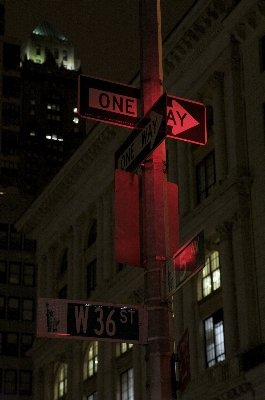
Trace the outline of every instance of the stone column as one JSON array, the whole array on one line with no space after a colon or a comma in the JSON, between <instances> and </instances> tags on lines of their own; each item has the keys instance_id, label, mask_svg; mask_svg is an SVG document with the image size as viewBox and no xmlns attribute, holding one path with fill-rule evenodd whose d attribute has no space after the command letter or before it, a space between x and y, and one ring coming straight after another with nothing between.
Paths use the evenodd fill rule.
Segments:
<instances>
[{"instance_id":1,"label":"stone column","mask_svg":"<svg viewBox=\"0 0 265 400\"><path fill-rule=\"evenodd\" d=\"M223 79L223 73L215 72L212 78L213 98L214 131L215 156L216 170L216 181L219 183L223 182L227 175L227 151L226 132L225 123L226 119L224 107L224 102Z\"/></svg>"},{"instance_id":2,"label":"stone column","mask_svg":"<svg viewBox=\"0 0 265 400\"><path fill-rule=\"evenodd\" d=\"M220 262L221 278L222 296L224 316L225 351L227 357L232 357L238 350L238 329L237 314L236 291L235 283L234 262L233 257L232 234L232 223L226 222L217 228L217 230L220 236Z\"/></svg>"}]
</instances>

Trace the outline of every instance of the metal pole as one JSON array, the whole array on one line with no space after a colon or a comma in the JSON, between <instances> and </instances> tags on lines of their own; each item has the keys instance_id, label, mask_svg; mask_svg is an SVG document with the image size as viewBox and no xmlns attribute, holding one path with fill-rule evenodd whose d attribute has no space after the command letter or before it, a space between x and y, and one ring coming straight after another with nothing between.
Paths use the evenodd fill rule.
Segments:
<instances>
[{"instance_id":1,"label":"metal pole","mask_svg":"<svg viewBox=\"0 0 265 400\"><path fill-rule=\"evenodd\" d=\"M146 381L147 394L146 398L150 400L172 400L171 361L173 350L173 320L171 303L167 301L162 301L161 269L168 254L167 188L165 143L163 142L146 161L143 170L143 231L145 275L145 302L148 308L148 318L149 334L146 357L147 383ZM141 49L141 85L144 114L148 111L163 92L162 46L160 0L140 0L140 27Z\"/></svg>"}]
</instances>

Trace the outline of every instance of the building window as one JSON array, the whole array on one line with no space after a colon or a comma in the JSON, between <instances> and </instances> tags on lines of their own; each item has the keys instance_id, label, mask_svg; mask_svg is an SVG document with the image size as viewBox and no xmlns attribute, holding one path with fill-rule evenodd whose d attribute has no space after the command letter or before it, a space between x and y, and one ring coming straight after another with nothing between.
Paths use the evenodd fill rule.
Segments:
<instances>
[{"instance_id":1,"label":"building window","mask_svg":"<svg viewBox=\"0 0 265 400\"><path fill-rule=\"evenodd\" d=\"M8 224L4 224L0 223L0 248L3 249L7 249L8 243Z\"/></svg>"},{"instance_id":2,"label":"building window","mask_svg":"<svg viewBox=\"0 0 265 400\"><path fill-rule=\"evenodd\" d=\"M211 153L207 155L199 165L197 165L196 170L197 192L197 201L198 205L200 203L211 194L212 189L214 186L216 181L215 166L215 161L214 152L211 152Z\"/></svg>"},{"instance_id":3,"label":"building window","mask_svg":"<svg viewBox=\"0 0 265 400\"><path fill-rule=\"evenodd\" d=\"M133 373L133 369L131 368L121 374L120 378L121 396L121 400L134 400L134 396Z\"/></svg>"},{"instance_id":4,"label":"building window","mask_svg":"<svg viewBox=\"0 0 265 400\"><path fill-rule=\"evenodd\" d=\"M264 36L260 38L260 64L261 72L265 71L265 34Z\"/></svg>"},{"instance_id":5,"label":"building window","mask_svg":"<svg viewBox=\"0 0 265 400\"><path fill-rule=\"evenodd\" d=\"M40 45L36 45L36 55L41 55L41 46Z\"/></svg>"},{"instance_id":6,"label":"building window","mask_svg":"<svg viewBox=\"0 0 265 400\"><path fill-rule=\"evenodd\" d=\"M24 264L23 267L23 272L22 281L23 285L28 286L34 286L35 284L35 265L31 264Z\"/></svg>"},{"instance_id":7,"label":"building window","mask_svg":"<svg viewBox=\"0 0 265 400\"><path fill-rule=\"evenodd\" d=\"M4 296L0 296L0 319L5 319L6 304L6 300Z\"/></svg>"},{"instance_id":8,"label":"building window","mask_svg":"<svg viewBox=\"0 0 265 400\"><path fill-rule=\"evenodd\" d=\"M92 292L95 290L96 286L96 259L95 259L90 263L88 264L87 269L87 297L90 297Z\"/></svg>"},{"instance_id":9,"label":"building window","mask_svg":"<svg viewBox=\"0 0 265 400\"><path fill-rule=\"evenodd\" d=\"M68 249L66 249L63 254L61 261L60 268L60 273L64 273L67 270L68 266Z\"/></svg>"},{"instance_id":10,"label":"building window","mask_svg":"<svg viewBox=\"0 0 265 400\"><path fill-rule=\"evenodd\" d=\"M63 50L63 61L67 61L68 59L68 55L67 50Z\"/></svg>"},{"instance_id":11,"label":"building window","mask_svg":"<svg viewBox=\"0 0 265 400\"><path fill-rule=\"evenodd\" d=\"M30 299L23 299L22 306L22 320L25 321L33 321L34 319L34 300Z\"/></svg>"},{"instance_id":12,"label":"building window","mask_svg":"<svg viewBox=\"0 0 265 400\"><path fill-rule=\"evenodd\" d=\"M97 391L96 391L91 394L87 396L87 400L97 400Z\"/></svg>"},{"instance_id":13,"label":"building window","mask_svg":"<svg viewBox=\"0 0 265 400\"><path fill-rule=\"evenodd\" d=\"M84 364L84 380L96 374L98 369L98 342L94 341L96 342L92 342L89 347L86 354Z\"/></svg>"},{"instance_id":14,"label":"building window","mask_svg":"<svg viewBox=\"0 0 265 400\"><path fill-rule=\"evenodd\" d=\"M9 297L8 299L7 318L7 319L12 320L19 320L20 318L20 299L17 297Z\"/></svg>"},{"instance_id":15,"label":"building window","mask_svg":"<svg viewBox=\"0 0 265 400\"><path fill-rule=\"evenodd\" d=\"M58 295L59 299L67 299L67 285L66 285L62 287L59 291Z\"/></svg>"},{"instance_id":16,"label":"building window","mask_svg":"<svg viewBox=\"0 0 265 400\"><path fill-rule=\"evenodd\" d=\"M6 369L4 373L4 393L7 394L16 394L17 392L17 371L13 369Z\"/></svg>"},{"instance_id":17,"label":"building window","mask_svg":"<svg viewBox=\"0 0 265 400\"><path fill-rule=\"evenodd\" d=\"M23 333L21 334L21 338L20 353L22 357L24 357L26 356L26 352L32 347L33 341L33 335L31 334Z\"/></svg>"},{"instance_id":18,"label":"building window","mask_svg":"<svg viewBox=\"0 0 265 400\"><path fill-rule=\"evenodd\" d=\"M131 343L117 343L116 348L116 356L118 357L123 354L130 350L133 346L133 344Z\"/></svg>"},{"instance_id":19,"label":"building window","mask_svg":"<svg viewBox=\"0 0 265 400\"><path fill-rule=\"evenodd\" d=\"M96 241L97 237L97 221L98 220L94 219L91 226L88 237L87 247L89 247Z\"/></svg>"},{"instance_id":20,"label":"building window","mask_svg":"<svg viewBox=\"0 0 265 400\"><path fill-rule=\"evenodd\" d=\"M221 287L221 277L219 259L219 252L215 251L206 259L206 260L204 268L202 270L202 297L205 297L209 295L214 291Z\"/></svg>"},{"instance_id":21,"label":"building window","mask_svg":"<svg viewBox=\"0 0 265 400\"><path fill-rule=\"evenodd\" d=\"M0 261L0 283L4 284L5 282L6 284L7 270L7 263L4 261Z\"/></svg>"},{"instance_id":22,"label":"building window","mask_svg":"<svg viewBox=\"0 0 265 400\"><path fill-rule=\"evenodd\" d=\"M67 392L67 364L62 364L58 372L56 381L55 386L55 400L57 400L64 399Z\"/></svg>"},{"instance_id":23,"label":"building window","mask_svg":"<svg viewBox=\"0 0 265 400\"><path fill-rule=\"evenodd\" d=\"M10 262L9 267L9 283L12 284L18 285L20 284L21 270L21 264L19 263L14 262Z\"/></svg>"},{"instance_id":24,"label":"building window","mask_svg":"<svg viewBox=\"0 0 265 400\"><path fill-rule=\"evenodd\" d=\"M58 60L59 56L59 49L58 48L54 48L54 56L55 60Z\"/></svg>"},{"instance_id":25,"label":"building window","mask_svg":"<svg viewBox=\"0 0 265 400\"><path fill-rule=\"evenodd\" d=\"M32 371L22 370L19 373L19 394L22 395L31 395L32 393Z\"/></svg>"},{"instance_id":26,"label":"building window","mask_svg":"<svg viewBox=\"0 0 265 400\"><path fill-rule=\"evenodd\" d=\"M224 332L223 315L223 311L224 310L220 309L208 318L204 320L204 329L206 352L206 366L210 367L221 361L225 360L225 353Z\"/></svg>"}]
</instances>

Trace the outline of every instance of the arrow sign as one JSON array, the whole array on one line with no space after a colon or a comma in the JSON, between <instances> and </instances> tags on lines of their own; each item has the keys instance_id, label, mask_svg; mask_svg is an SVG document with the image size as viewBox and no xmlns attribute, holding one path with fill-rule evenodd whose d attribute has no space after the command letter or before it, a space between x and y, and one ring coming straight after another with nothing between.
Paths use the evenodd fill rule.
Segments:
<instances>
[{"instance_id":1,"label":"arrow sign","mask_svg":"<svg viewBox=\"0 0 265 400\"><path fill-rule=\"evenodd\" d=\"M136 87L99 79L84 75L79 75L78 86L78 112L80 116L85 118L108 123L133 129L139 120L138 110L140 103L140 89Z\"/></svg>"},{"instance_id":2,"label":"arrow sign","mask_svg":"<svg viewBox=\"0 0 265 400\"><path fill-rule=\"evenodd\" d=\"M179 98L174 96L168 95L167 98L167 137L186 141L198 144L203 145L207 142L206 119L206 109L204 104L190 100Z\"/></svg>"},{"instance_id":3,"label":"arrow sign","mask_svg":"<svg viewBox=\"0 0 265 400\"><path fill-rule=\"evenodd\" d=\"M116 169L124 170L129 172L133 172L153 151L165 138L166 134L166 100L167 96L165 92L140 121L127 139L118 150L115 154L115 165Z\"/></svg>"}]
</instances>

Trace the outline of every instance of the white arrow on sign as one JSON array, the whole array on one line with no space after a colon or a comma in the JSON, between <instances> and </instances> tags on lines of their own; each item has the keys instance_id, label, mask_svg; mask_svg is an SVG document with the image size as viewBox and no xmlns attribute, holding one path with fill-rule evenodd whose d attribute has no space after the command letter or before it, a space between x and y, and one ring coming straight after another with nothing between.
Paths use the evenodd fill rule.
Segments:
<instances>
[{"instance_id":1,"label":"white arrow on sign","mask_svg":"<svg viewBox=\"0 0 265 400\"><path fill-rule=\"evenodd\" d=\"M168 106L167 107L167 125L172 126L172 133L173 135L177 135L183 132L200 124L197 120L180 105L178 101L173 98L172 101L172 107Z\"/></svg>"},{"instance_id":2,"label":"white arrow on sign","mask_svg":"<svg viewBox=\"0 0 265 400\"><path fill-rule=\"evenodd\" d=\"M126 170L137 156L142 152L144 148L150 144L150 149L152 149L159 130L161 124L164 116L154 111L150 111L150 120L146 126L144 127L118 159L117 166L118 169Z\"/></svg>"}]
</instances>

